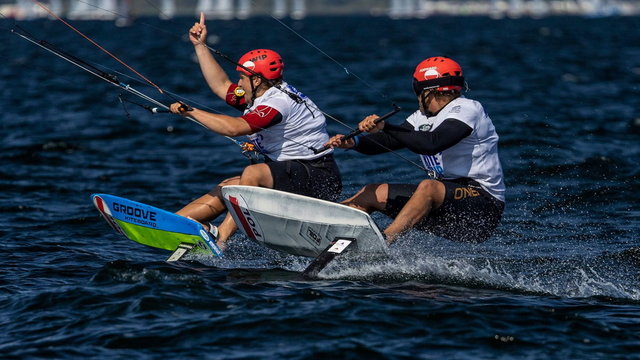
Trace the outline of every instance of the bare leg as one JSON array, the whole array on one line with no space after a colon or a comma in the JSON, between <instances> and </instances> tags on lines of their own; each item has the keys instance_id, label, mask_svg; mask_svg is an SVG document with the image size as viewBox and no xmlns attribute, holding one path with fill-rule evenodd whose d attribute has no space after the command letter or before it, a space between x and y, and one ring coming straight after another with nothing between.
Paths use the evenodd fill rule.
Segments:
<instances>
[{"instance_id":1,"label":"bare leg","mask_svg":"<svg viewBox=\"0 0 640 360\"><path fill-rule=\"evenodd\" d=\"M195 200L180 210L176 212L179 215L191 218L197 221L202 222L210 221L218 216L227 209L226 208L221 195L221 187L228 185L236 185L240 183L240 176L235 177L224 180L208 193Z\"/></svg>"},{"instance_id":2,"label":"bare leg","mask_svg":"<svg viewBox=\"0 0 640 360\"><path fill-rule=\"evenodd\" d=\"M392 244L401 233L408 230L416 224L433 210L439 208L444 201L446 189L442 182L434 180L423 180L418 186L414 193L391 224L384 230L388 244Z\"/></svg>"},{"instance_id":3,"label":"bare leg","mask_svg":"<svg viewBox=\"0 0 640 360\"><path fill-rule=\"evenodd\" d=\"M370 184L365 186L352 197L343 201L342 204L370 213L374 211L380 211L384 210L388 196L388 184Z\"/></svg>"},{"instance_id":4,"label":"bare leg","mask_svg":"<svg viewBox=\"0 0 640 360\"><path fill-rule=\"evenodd\" d=\"M218 227L218 234L217 245L221 251L225 251L228 245L227 244L228 238L237 230L237 226L230 213L228 212L223 220Z\"/></svg>"},{"instance_id":5,"label":"bare leg","mask_svg":"<svg viewBox=\"0 0 640 360\"><path fill-rule=\"evenodd\" d=\"M259 186L260 187L273 188L273 178L269 167L265 164L254 164L245 168L239 180L239 185ZM237 230L237 226L234 221L231 215L228 212L225 218L218 228L219 231L217 244L223 252L227 246L226 242L231 235Z\"/></svg>"}]
</instances>

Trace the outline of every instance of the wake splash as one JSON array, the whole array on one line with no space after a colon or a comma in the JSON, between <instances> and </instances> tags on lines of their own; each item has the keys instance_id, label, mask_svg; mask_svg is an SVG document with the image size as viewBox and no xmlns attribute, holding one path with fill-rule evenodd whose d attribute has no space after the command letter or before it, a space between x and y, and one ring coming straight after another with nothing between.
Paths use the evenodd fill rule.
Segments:
<instances>
[{"instance_id":1,"label":"wake splash","mask_svg":"<svg viewBox=\"0 0 640 360\"><path fill-rule=\"evenodd\" d=\"M566 298L582 298L599 297L616 301L640 301L640 249L589 257L560 258L555 256L534 256L532 251L526 250L519 253L510 253L495 248L495 244L479 245L460 244L422 237L393 245L388 256L369 257L361 255L345 255L334 260L317 276L321 280L350 280L370 282L376 284L395 284L409 282L417 282L425 284L457 286L472 289L487 289L522 294L528 294ZM226 279L254 279L258 281L309 281L294 275L299 274L312 262L309 258L287 255L264 247L243 238L238 238L226 253L223 259L204 254L190 254L185 257L186 262L172 265L163 262L150 264L113 264L106 269L107 277L113 280L126 282L183 281L194 284L214 273ZM239 269L243 272L241 276L237 276Z\"/></svg>"},{"instance_id":2,"label":"wake splash","mask_svg":"<svg viewBox=\"0 0 640 360\"><path fill-rule=\"evenodd\" d=\"M479 256L450 258L426 253L400 251L393 252L389 258L372 262L355 259L341 259L330 265L319 275L323 279L347 279L371 281L385 283L403 281L416 281L433 284L452 285L470 288L492 289L510 292L572 298L604 297L613 300L623 300L640 301L640 287L637 266L634 275L621 264L610 261L605 257L590 259L571 260L550 258L510 259L483 258Z\"/></svg>"}]
</instances>

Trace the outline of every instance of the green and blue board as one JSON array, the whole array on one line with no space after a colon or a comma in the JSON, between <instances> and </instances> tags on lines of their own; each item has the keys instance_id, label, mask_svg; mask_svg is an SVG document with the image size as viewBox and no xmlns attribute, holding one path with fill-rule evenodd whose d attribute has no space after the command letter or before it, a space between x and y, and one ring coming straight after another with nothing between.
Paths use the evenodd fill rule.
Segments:
<instances>
[{"instance_id":1,"label":"green and blue board","mask_svg":"<svg viewBox=\"0 0 640 360\"><path fill-rule=\"evenodd\" d=\"M147 246L173 251L179 248L181 244L193 245L193 250L208 251L221 258L222 253L215 243L215 241L199 222L184 217L171 212L148 205L108 194L93 194L91 197L96 207L110 226L117 232L134 241Z\"/></svg>"}]
</instances>

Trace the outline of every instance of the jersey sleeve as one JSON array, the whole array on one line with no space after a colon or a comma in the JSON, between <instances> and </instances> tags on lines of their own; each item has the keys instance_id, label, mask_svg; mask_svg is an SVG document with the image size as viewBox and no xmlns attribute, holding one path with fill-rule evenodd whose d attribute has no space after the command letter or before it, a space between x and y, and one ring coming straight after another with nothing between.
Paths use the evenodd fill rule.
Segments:
<instances>
[{"instance_id":1,"label":"jersey sleeve","mask_svg":"<svg viewBox=\"0 0 640 360\"><path fill-rule=\"evenodd\" d=\"M369 155L375 155L404 148L406 145L401 142L386 132L383 131L372 134L364 135L365 136L359 135L355 138L356 142L355 150L361 153ZM404 130L411 131L412 125L405 121L404 123L396 127ZM389 125L390 124L386 124L385 128Z\"/></svg>"},{"instance_id":2,"label":"jersey sleeve","mask_svg":"<svg viewBox=\"0 0 640 360\"><path fill-rule=\"evenodd\" d=\"M225 100L227 104L241 111L243 111L246 109L247 105L244 95L240 96L236 95L235 91L239 88L239 84L232 83L228 88Z\"/></svg>"},{"instance_id":3,"label":"jersey sleeve","mask_svg":"<svg viewBox=\"0 0 640 360\"><path fill-rule=\"evenodd\" d=\"M283 118L282 114L276 109L266 105L258 105L256 108L243 115L242 118L248 123L251 128L252 132L256 132L267 128L281 122Z\"/></svg>"},{"instance_id":4,"label":"jersey sleeve","mask_svg":"<svg viewBox=\"0 0 640 360\"><path fill-rule=\"evenodd\" d=\"M432 132L411 130L404 127L386 124L383 131L388 134L413 152L425 155L434 155L458 143L472 132L472 128L462 121L454 119L447 119Z\"/></svg>"}]
</instances>

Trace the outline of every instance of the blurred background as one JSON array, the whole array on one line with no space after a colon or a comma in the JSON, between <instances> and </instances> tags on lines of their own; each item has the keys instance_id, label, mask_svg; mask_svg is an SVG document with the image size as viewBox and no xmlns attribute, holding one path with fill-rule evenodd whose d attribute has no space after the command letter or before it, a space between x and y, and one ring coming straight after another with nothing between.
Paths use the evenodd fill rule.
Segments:
<instances>
[{"instance_id":1,"label":"blurred background","mask_svg":"<svg viewBox=\"0 0 640 360\"><path fill-rule=\"evenodd\" d=\"M329 15L362 15L385 16L393 18L422 18L439 15L488 16L497 18L506 17L539 17L559 15L596 16L628 16L640 14L640 2L633 0L313 0L160 0L151 2L143 0L47 0L43 2L55 12L71 19L117 20L126 23L121 17L150 16L157 16L164 18L197 14L203 10L209 18L228 19L245 19L252 16L269 14L276 17L289 17L300 20L306 16ZM30 0L0 0L0 9L5 15L19 19L31 19L47 17L47 13Z\"/></svg>"}]
</instances>

